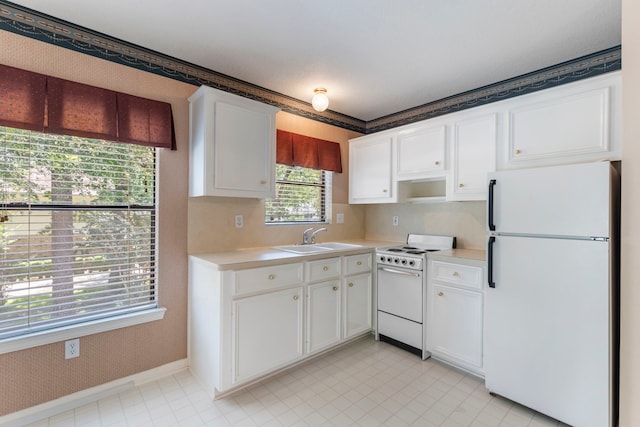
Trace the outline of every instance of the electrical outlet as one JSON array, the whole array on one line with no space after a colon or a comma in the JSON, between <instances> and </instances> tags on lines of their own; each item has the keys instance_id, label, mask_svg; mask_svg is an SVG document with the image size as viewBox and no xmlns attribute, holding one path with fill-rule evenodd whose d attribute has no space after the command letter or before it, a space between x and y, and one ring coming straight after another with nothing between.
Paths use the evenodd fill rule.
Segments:
<instances>
[{"instance_id":1,"label":"electrical outlet","mask_svg":"<svg viewBox=\"0 0 640 427\"><path fill-rule=\"evenodd\" d=\"M344 222L344 214L342 213L337 213L336 216L336 223L339 224L343 224Z\"/></svg>"},{"instance_id":2,"label":"electrical outlet","mask_svg":"<svg viewBox=\"0 0 640 427\"><path fill-rule=\"evenodd\" d=\"M80 352L79 343L79 339L77 338L78 339L74 339L66 341L65 342L65 359L69 359L79 357Z\"/></svg>"},{"instance_id":3,"label":"electrical outlet","mask_svg":"<svg viewBox=\"0 0 640 427\"><path fill-rule=\"evenodd\" d=\"M398 215L394 215L393 218L393 226L398 226L399 224L399 217Z\"/></svg>"},{"instance_id":4,"label":"electrical outlet","mask_svg":"<svg viewBox=\"0 0 640 427\"><path fill-rule=\"evenodd\" d=\"M241 215L236 215L235 218L235 227L238 228L243 228L243 216Z\"/></svg>"}]
</instances>

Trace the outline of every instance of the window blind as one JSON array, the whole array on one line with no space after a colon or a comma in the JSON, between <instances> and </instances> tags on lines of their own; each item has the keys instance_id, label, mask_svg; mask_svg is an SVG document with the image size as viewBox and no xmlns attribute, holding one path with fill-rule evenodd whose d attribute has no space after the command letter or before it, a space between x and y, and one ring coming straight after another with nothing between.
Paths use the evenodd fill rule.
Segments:
<instances>
[{"instance_id":1,"label":"window blind","mask_svg":"<svg viewBox=\"0 0 640 427\"><path fill-rule=\"evenodd\" d=\"M50 134L0 127L0 339L95 319L156 307L155 273L155 149L150 147Z\"/></svg>"},{"instance_id":2,"label":"window blind","mask_svg":"<svg viewBox=\"0 0 640 427\"><path fill-rule=\"evenodd\" d=\"M331 192L331 173L313 169L283 165L277 164L276 169L276 198L265 200L266 223L299 222L325 222L326 220Z\"/></svg>"}]
</instances>

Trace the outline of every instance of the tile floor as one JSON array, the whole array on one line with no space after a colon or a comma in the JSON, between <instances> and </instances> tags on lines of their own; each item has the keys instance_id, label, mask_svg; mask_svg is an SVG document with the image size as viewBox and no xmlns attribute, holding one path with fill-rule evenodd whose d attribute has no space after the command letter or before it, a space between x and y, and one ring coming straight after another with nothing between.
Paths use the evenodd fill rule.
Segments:
<instances>
[{"instance_id":1,"label":"tile floor","mask_svg":"<svg viewBox=\"0 0 640 427\"><path fill-rule=\"evenodd\" d=\"M188 372L177 374L29 425L28 427L110 427L213 426L217 427L347 426L432 426L520 427L565 426L563 424L504 399L490 396L482 381L431 359L424 361L409 353L367 337L296 367L223 399L212 401Z\"/></svg>"}]
</instances>

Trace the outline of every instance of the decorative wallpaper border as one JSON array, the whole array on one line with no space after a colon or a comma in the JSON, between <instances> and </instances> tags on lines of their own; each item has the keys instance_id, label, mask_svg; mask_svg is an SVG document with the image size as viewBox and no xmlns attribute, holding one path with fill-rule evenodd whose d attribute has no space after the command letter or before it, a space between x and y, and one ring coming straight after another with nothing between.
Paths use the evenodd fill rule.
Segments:
<instances>
[{"instance_id":1,"label":"decorative wallpaper border","mask_svg":"<svg viewBox=\"0 0 640 427\"><path fill-rule=\"evenodd\" d=\"M231 77L88 29L6 1L0 0L0 29L56 45L96 57L198 86L203 84L248 98L276 106L289 113L362 133L371 133L498 101L621 69L621 46L615 47L540 70L443 99L366 122L353 117L329 110L319 113L312 108L311 104Z\"/></svg>"}]
</instances>

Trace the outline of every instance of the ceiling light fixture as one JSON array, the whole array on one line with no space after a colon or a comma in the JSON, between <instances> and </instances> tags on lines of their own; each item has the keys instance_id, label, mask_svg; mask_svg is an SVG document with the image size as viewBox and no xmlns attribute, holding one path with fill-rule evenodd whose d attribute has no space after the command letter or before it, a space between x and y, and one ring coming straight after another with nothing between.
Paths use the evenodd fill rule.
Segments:
<instances>
[{"instance_id":1,"label":"ceiling light fixture","mask_svg":"<svg viewBox=\"0 0 640 427\"><path fill-rule=\"evenodd\" d=\"M323 88L317 88L313 90L315 94L312 99L312 105L315 110L319 112L323 112L327 109L329 104L329 100L326 94L327 90Z\"/></svg>"}]
</instances>

